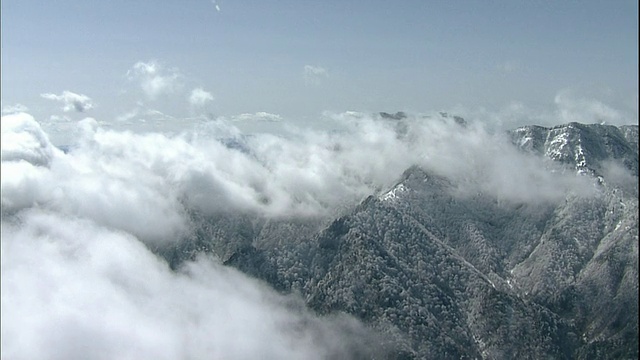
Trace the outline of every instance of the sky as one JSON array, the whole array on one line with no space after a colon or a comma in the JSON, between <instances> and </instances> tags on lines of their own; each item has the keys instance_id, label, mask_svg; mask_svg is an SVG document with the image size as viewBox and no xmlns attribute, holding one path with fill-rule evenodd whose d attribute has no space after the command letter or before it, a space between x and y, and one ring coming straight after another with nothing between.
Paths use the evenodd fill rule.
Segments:
<instances>
[{"instance_id":1,"label":"sky","mask_svg":"<svg viewBox=\"0 0 640 360\"><path fill-rule=\"evenodd\" d=\"M595 107L608 114L615 113L612 123L638 123L638 1L629 0L601 1L399 1L283 1L201 0L144 2L119 0L104 2L64 0L54 2L24 1L2 1L2 106L5 113L25 108L41 122L76 121L89 116L106 124L135 127L134 120L155 117L155 125L180 129L186 118L201 116L252 121L254 128L285 119L293 124L316 126L326 111L337 113L349 110L370 112L403 110L417 112L448 110L482 118L482 114L527 113L563 113L561 101L569 99L572 107ZM522 122L543 122L532 116ZM584 122L598 121L587 117Z\"/></svg>"}]
</instances>

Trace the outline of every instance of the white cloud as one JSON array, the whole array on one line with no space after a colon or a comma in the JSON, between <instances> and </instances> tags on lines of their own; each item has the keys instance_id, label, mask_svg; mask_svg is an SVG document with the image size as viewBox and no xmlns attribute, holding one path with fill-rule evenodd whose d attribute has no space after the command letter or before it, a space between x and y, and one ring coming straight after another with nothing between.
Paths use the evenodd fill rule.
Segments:
<instances>
[{"instance_id":1,"label":"white cloud","mask_svg":"<svg viewBox=\"0 0 640 360\"><path fill-rule=\"evenodd\" d=\"M27 112L29 109L25 106L21 104L14 104L16 105L4 106L1 111L3 115L16 113Z\"/></svg>"},{"instance_id":2,"label":"white cloud","mask_svg":"<svg viewBox=\"0 0 640 360\"><path fill-rule=\"evenodd\" d=\"M312 215L327 214L337 207L354 203L379 189L392 184L405 169L415 164L459 182L461 186L523 201L560 198L581 182L570 175L548 174L544 160L522 154L512 148L508 139L490 133L478 124L461 128L451 119L427 121L411 116L403 121L405 135L398 134L397 122L381 121L361 113L344 113L330 116L345 128L344 132L324 133L301 130L286 137L263 134L244 137L228 122L221 131L218 127L199 127L190 135L173 137L157 134L138 134L103 129L95 122L83 122L75 152L55 162L54 176L67 201L59 203L43 197L42 202L68 214L89 216L100 224L120 228L147 241L166 243L186 229L181 217L185 207L194 207L214 213L220 211L248 211L270 216ZM25 152L33 155L49 148L37 123L30 121L32 132L41 141L31 141ZM232 120L269 121L280 120L278 115L258 111L254 114L242 114ZM230 148L224 144L231 139L240 145ZM17 131L2 135L23 139ZM127 178L135 175L138 181L129 185ZM225 124L224 118L215 122ZM151 223L164 226L149 227Z\"/></svg>"},{"instance_id":3,"label":"white cloud","mask_svg":"<svg viewBox=\"0 0 640 360\"><path fill-rule=\"evenodd\" d=\"M351 206L367 196L392 185L409 166L416 164L431 172L449 178L460 196L482 192L515 202L557 201L590 185L585 178L570 173L548 171L549 163L518 151L504 137L490 133L474 122L463 128L450 118L409 116L401 122L380 120L360 112L326 115L343 126L343 131L329 133L299 130L285 137L265 134L244 137L228 122L220 120L173 138L156 133L140 134L103 129L97 121L89 118L77 123L77 141L66 155L53 147L35 119L26 114L2 116L2 240L2 329L2 358L47 358L54 354L63 358L231 358L339 358L345 342L359 341L343 334L344 327L360 328L353 320L331 321L316 319L299 306L292 312L291 298L283 298L257 282L208 258L188 263L182 271L173 272L148 249L175 244L191 232L188 211L197 209L205 213L246 212L268 217L322 216L345 206ZM274 114L255 113L264 118Z\"/></svg>"},{"instance_id":4,"label":"white cloud","mask_svg":"<svg viewBox=\"0 0 640 360\"><path fill-rule=\"evenodd\" d=\"M273 122L277 122L282 121L282 117L279 115L266 112L257 112L255 113L245 113L237 115L231 117L231 120L236 121L258 121Z\"/></svg>"},{"instance_id":5,"label":"white cloud","mask_svg":"<svg viewBox=\"0 0 640 360\"><path fill-rule=\"evenodd\" d=\"M156 100L160 95L174 93L179 87L179 80L181 76L177 69L166 69L155 61L145 62L139 61L126 73L130 80L138 81L146 96L151 100Z\"/></svg>"},{"instance_id":6,"label":"white cloud","mask_svg":"<svg viewBox=\"0 0 640 360\"><path fill-rule=\"evenodd\" d=\"M85 95L78 94L68 91L63 91L62 95L57 95L50 93L40 94L43 98L56 101L63 103L63 111L68 112L72 111L83 112L93 108L93 104L92 99Z\"/></svg>"},{"instance_id":7,"label":"white cloud","mask_svg":"<svg viewBox=\"0 0 640 360\"><path fill-rule=\"evenodd\" d=\"M192 91L189 97L189 103L193 106L202 106L209 102L214 100L214 98L212 94L208 92L201 88L197 88L193 90Z\"/></svg>"},{"instance_id":8,"label":"white cloud","mask_svg":"<svg viewBox=\"0 0 640 360\"><path fill-rule=\"evenodd\" d=\"M356 321L346 317L320 319L305 311L299 300L278 295L264 285L211 259L201 258L174 272L134 237L126 233L99 226L93 222L33 208L23 212L14 218L2 218L2 358L50 358L80 359L84 358L193 359L223 358L228 359L311 359L344 358L350 345L359 341L358 337L346 334L360 331L364 338L367 334Z\"/></svg>"},{"instance_id":9,"label":"white cloud","mask_svg":"<svg viewBox=\"0 0 640 360\"><path fill-rule=\"evenodd\" d=\"M40 126L31 115L24 113L19 113L2 116L1 124L1 153L2 163L9 162L25 162L36 165L48 165L52 160L55 150L49 141L47 134L42 130ZM13 174L3 171L3 182L5 177Z\"/></svg>"},{"instance_id":10,"label":"white cloud","mask_svg":"<svg viewBox=\"0 0 640 360\"><path fill-rule=\"evenodd\" d=\"M564 123L570 122L595 123L622 124L630 120L624 118L623 114L609 106L598 100L581 97L568 88L559 92L556 96L554 102L557 108L557 115L560 121Z\"/></svg>"},{"instance_id":11,"label":"white cloud","mask_svg":"<svg viewBox=\"0 0 640 360\"><path fill-rule=\"evenodd\" d=\"M79 140L66 155L53 147L33 117L24 113L2 116L2 173L1 182L2 208L1 266L2 286L2 358L149 358L168 359L183 358L204 359L209 358L248 359L254 358L307 359L346 358L352 346L361 346L370 336L360 323L347 316L318 318L304 309L302 299L278 295L264 285L210 258L199 258L175 272L149 249L179 241L189 230L185 207L201 207L210 211L257 210L256 194L264 187L284 198L287 190L279 190L268 168L247 154L229 149L216 140L190 142L183 137L170 138L157 134L137 135L132 133L102 130L96 120L87 119L77 123ZM277 211L267 207L263 211Z\"/></svg>"},{"instance_id":12,"label":"white cloud","mask_svg":"<svg viewBox=\"0 0 640 360\"><path fill-rule=\"evenodd\" d=\"M558 92L549 106L544 108L533 108L520 101L513 101L499 108L466 108L462 106L457 106L449 110L449 113L456 114L482 123L493 130L505 130L514 129L520 126L527 125L555 126L572 122L577 122L589 124L596 123L602 123L614 125L637 124L637 113L634 109L622 110L615 108L604 101L598 100L594 94L608 93L607 88L600 91L594 90L588 92L565 89ZM607 96L613 98L612 93Z\"/></svg>"},{"instance_id":13,"label":"white cloud","mask_svg":"<svg viewBox=\"0 0 640 360\"><path fill-rule=\"evenodd\" d=\"M313 85L319 85L322 81L324 79L329 77L329 72L324 68L319 66L305 65L304 68L304 79L306 84Z\"/></svg>"},{"instance_id":14,"label":"white cloud","mask_svg":"<svg viewBox=\"0 0 640 360\"><path fill-rule=\"evenodd\" d=\"M2 116L2 170L5 175L2 179L2 208L9 211L19 211L25 204L42 203L56 211L71 215L88 217L101 224L122 229L149 242L163 242L172 241L185 229L177 199L165 188L168 184L154 180L154 176L143 169L135 170L129 161L124 167L112 162L115 158L106 162L96 153L89 150L78 156L61 156L59 151L51 144L37 122L29 114ZM78 122L78 138L90 140L100 126L96 120L89 118ZM140 181L130 184L125 179L135 173L141 175ZM24 201L20 197L28 192L30 201ZM26 160L30 166L19 160ZM39 174L36 179L32 174ZM92 145L86 144L90 150Z\"/></svg>"}]
</instances>

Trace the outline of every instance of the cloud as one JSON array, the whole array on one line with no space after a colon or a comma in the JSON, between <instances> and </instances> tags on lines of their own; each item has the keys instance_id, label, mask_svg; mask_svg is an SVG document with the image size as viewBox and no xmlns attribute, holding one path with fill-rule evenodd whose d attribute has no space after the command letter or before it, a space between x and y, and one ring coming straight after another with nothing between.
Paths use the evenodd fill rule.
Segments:
<instances>
[{"instance_id":1,"label":"cloud","mask_svg":"<svg viewBox=\"0 0 640 360\"><path fill-rule=\"evenodd\" d=\"M598 100L581 97L569 88L561 91L555 96L554 101L557 108L557 116L561 122L565 123L570 122L594 123L623 124L630 119L624 119L623 114L609 106Z\"/></svg>"},{"instance_id":2,"label":"cloud","mask_svg":"<svg viewBox=\"0 0 640 360\"><path fill-rule=\"evenodd\" d=\"M565 198L569 194L587 196L594 193L592 183L589 179L578 176L573 171L564 171L544 158L520 152L502 132L492 132L487 130L482 123L475 121L461 127L454 117L435 113L422 115L418 117L412 116L401 122L396 121L379 123L373 122L359 114L352 118L341 113L337 119L357 126L356 131L361 131L363 138L372 142L370 146L359 144L354 148L364 149L362 157L358 158L353 167L363 164L367 166L381 166L374 182L383 183L385 167L391 174L415 164L434 174L442 176L450 180L454 195L467 196L482 193L507 201L519 203L534 203L555 202Z\"/></svg>"},{"instance_id":3,"label":"cloud","mask_svg":"<svg viewBox=\"0 0 640 360\"><path fill-rule=\"evenodd\" d=\"M306 84L311 85L318 85L325 79L329 77L329 73L326 69L322 67L309 65L304 65L304 80Z\"/></svg>"},{"instance_id":4,"label":"cloud","mask_svg":"<svg viewBox=\"0 0 640 360\"><path fill-rule=\"evenodd\" d=\"M525 125L555 125L559 124L558 119L554 117L552 111L537 111L518 101L512 101L501 107L492 109L483 107L475 108L467 108L460 106L454 107L447 112L459 115L466 119L472 119L483 124L488 130L495 131L503 131L510 130Z\"/></svg>"},{"instance_id":5,"label":"cloud","mask_svg":"<svg viewBox=\"0 0 640 360\"><path fill-rule=\"evenodd\" d=\"M615 108L603 101L597 99L593 96L586 96L585 93L607 93L606 89L602 90L592 90L588 92L583 91L579 92L572 89L565 89L558 92L549 106L545 108L533 108L520 101L512 101L499 108L468 108L461 106L457 106L448 110L449 113L456 114L482 123L488 128L495 130L507 130L516 128L520 126L527 125L555 126L572 122L576 122L588 124L599 123L614 125L622 125L637 124L637 110L626 111ZM612 93L607 96L612 97Z\"/></svg>"},{"instance_id":6,"label":"cloud","mask_svg":"<svg viewBox=\"0 0 640 360\"><path fill-rule=\"evenodd\" d=\"M341 127L342 131L327 133L292 128L287 135L256 134L246 137L228 121L219 119L211 123L219 126L198 127L180 136L170 136L154 133L140 134L104 129L94 120L89 119L80 123L74 152L52 161L46 136L32 118L27 123L38 141L25 142L24 153L41 162L56 164L46 173L54 178L40 183L28 182L34 186L43 186L43 192L33 188L33 193L49 194L48 186L55 182L64 201L45 196L38 201L66 214L88 216L101 225L120 228L150 243L167 243L188 229L182 214L192 207L209 213L240 211L275 217L328 215L341 206L350 206L368 195L393 184L408 167L417 164L432 172L450 178L459 188L485 192L516 201L551 201L561 199L569 192L589 186L573 173L552 172L544 159L521 153L513 147L506 136L489 132L478 122L462 128L452 118L409 116L400 122L380 120L362 113L342 113L325 115ZM259 112L254 114L241 114L232 121L272 121L281 119L278 115ZM10 130L2 135L23 139L24 135ZM11 154L21 147L7 147L7 154ZM137 182L129 184L128 179L135 175ZM14 199L10 203L25 203Z\"/></svg>"},{"instance_id":7,"label":"cloud","mask_svg":"<svg viewBox=\"0 0 640 360\"><path fill-rule=\"evenodd\" d=\"M16 113L27 112L30 110L27 107L23 105L18 103L18 104L8 106L4 106L1 111L3 115Z\"/></svg>"},{"instance_id":8,"label":"cloud","mask_svg":"<svg viewBox=\"0 0 640 360\"><path fill-rule=\"evenodd\" d=\"M360 113L325 114L341 131L327 132L293 129L285 137L267 134L244 135L228 121L216 120L174 137L155 133L140 134L105 129L93 118L74 123L77 137L67 154L55 148L34 117L24 113L2 116L2 169L1 185L2 209L2 347L2 358L47 358L54 354L62 358L283 358L345 358L347 350L370 336L358 322L349 317L317 318L304 309L301 299L282 296L211 258L199 258L174 272L149 249L175 245L193 231L188 213L197 210L207 215L234 212L270 217L328 216L394 184L406 168L417 164L429 172L450 178L454 195L469 196L482 192L506 201L536 203L562 200L569 194L589 194L590 178L560 169L541 158L518 151L506 136L489 132L475 121L461 127L453 118L436 114L410 115L401 120L386 120ZM632 184L631 178L613 164L607 168L620 182ZM263 118L273 114L255 113Z\"/></svg>"},{"instance_id":9,"label":"cloud","mask_svg":"<svg viewBox=\"0 0 640 360\"><path fill-rule=\"evenodd\" d=\"M193 106L202 106L209 102L214 100L214 98L212 94L206 91L201 88L197 88L193 90L192 91L189 97L189 103Z\"/></svg>"},{"instance_id":10,"label":"cloud","mask_svg":"<svg viewBox=\"0 0 640 360\"><path fill-rule=\"evenodd\" d=\"M637 175L635 175L619 161L608 160L602 162L602 171L605 181L610 184L631 194L638 196L638 188L639 184Z\"/></svg>"},{"instance_id":11,"label":"cloud","mask_svg":"<svg viewBox=\"0 0 640 360\"><path fill-rule=\"evenodd\" d=\"M40 165L45 166L49 165L53 158L55 151L55 147L50 143L47 135L36 121L31 115L24 113L19 113L2 116L1 125L1 152L2 164L13 162L25 162L34 165ZM3 171L3 174L8 176L13 174Z\"/></svg>"},{"instance_id":12,"label":"cloud","mask_svg":"<svg viewBox=\"0 0 640 360\"><path fill-rule=\"evenodd\" d=\"M150 249L179 241L190 231L185 206L221 211L227 208L255 207L251 183L257 184L270 172L244 153L226 147L217 140L194 144L183 137L171 138L157 134L138 135L101 129L97 120L87 119L77 123L78 140L67 154L54 147L33 117L25 113L2 116L2 170L1 185L2 207L1 268L2 284L2 358L96 358L212 358L245 359L249 358L310 359L347 358L354 347L360 348L371 335L358 321L346 316L318 318L306 310L300 298L280 296L265 285L221 264L217 260L203 257L186 264L178 271L174 271Z\"/></svg>"},{"instance_id":13,"label":"cloud","mask_svg":"<svg viewBox=\"0 0 640 360\"><path fill-rule=\"evenodd\" d=\"M210 258L200 258L183 266L176 273L134 237L126 233L99 226L92 222L34 208L23 212L12 218L2 218L2 358L58 358L70 359L90 358L219 359L323 359L348 357L351 347L360 345L368 335L363 326L347 316L319 319L305 310L300 299L278 295L264 285Z\"/></svg>"},{"instance_id":14,"label":"cloud","mask_svg":"<svg viewBox=\"0 0 640 360\"><path fill-rule=\"evenodd\" d=\"M127 166L119 166L111 160L103 162L98 154L89 150L77 156L73 155L64 156L49 141L37 122L27 114L2 116L2 172L8 176L2 176L2 209L14 212L34 203L45 204L48 208L65 214L88 217L102 225L119 228L151 243L163 243L174 240L184 229L184 221L178 201L168 190L165 183L154 181L152 175L143 169L134 170L130 161ZM75 131L80 139L91 137L100 126L96 120L88 118L79 122ZM138 182L127 184L126 178L135 172L142 176Z\"/></svg>"},{"instance_id":15,"label":"cloud","mask_svg":"<svg viewBox=\"0 0 640 360\"><path fill-rule=\"evenodd\" d=\"M179 87L179 80L181 76L177 69L166 69L155 61L145 62L139 61L127 72L127 77L131 80L139 82L140 85L146 96L151 100L155 100L161 95L174 93Z\"/></svg>"},{"instance_id":16,"label":"cloud","mask_svg":"<svg viewBox=\"0 0 640 360\"><path fill-rule=\"evenodd\" d=\"M258 112L254 113L245 113L233 116L231 118L232 121L258 121L273 122L277 122L282 121L282 117L279 115L266 112Z\"/></svg>"},{"instance_id":17,"label":"cloud","mask_svg":"<svg viewBox=\"0 0 640 360\"><path fill-rule=\"evenodd\" d=\"M93 104L92 99L85 95L78 94L68 91L63 91L62 95L57 95L50 93L41 94L41 97L47 99L57 101L63 103L63 111L66 112L74 111L81 112L85 112L85 111L93 108Z\"/></svg>"}]
</instances>

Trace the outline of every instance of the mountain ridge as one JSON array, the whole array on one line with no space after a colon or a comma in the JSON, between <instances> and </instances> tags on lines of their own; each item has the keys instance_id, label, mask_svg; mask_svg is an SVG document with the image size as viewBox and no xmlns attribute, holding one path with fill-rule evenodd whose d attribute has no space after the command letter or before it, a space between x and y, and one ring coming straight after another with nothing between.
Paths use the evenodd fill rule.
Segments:
<instances>
[{"instance_id":1,"label":"mountain ridge","mask_svg":"<svg viewBox=\"0 0 640 360\"><path fill-rule=\"evenodd\" d=\"M456 193L456 182L416 165L410 167L390 189L370 196L338 218L313 221L268 220L243 217L193 218L200 231L170 257L175 267L188 258L183 254L210 251L221 257L224 263L263 280L281 292L299 294L319 314L343 312L354 316L387 337L388 358L557 358L638 358L638 307L638 172L637 125L619 127L571 123L554 127L524 126L508 133L514 145L521 151L545 159L590 181L597 191L590 195L569 192L556 201L537 203L499 199L495 194L480 192L462 197Z\"/></svg>"}]
</instances>

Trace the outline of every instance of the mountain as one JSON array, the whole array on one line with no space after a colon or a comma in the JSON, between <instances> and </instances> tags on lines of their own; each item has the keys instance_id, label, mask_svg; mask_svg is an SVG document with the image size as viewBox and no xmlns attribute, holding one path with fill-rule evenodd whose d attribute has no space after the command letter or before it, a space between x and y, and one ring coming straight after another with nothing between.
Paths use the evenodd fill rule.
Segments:
<instances>
[{"instance_id":1,"label":"mountain","mask_svg":"<svg viewBox=\"0 0 640 360\"><path fill-rule=\"evenodd\" d=\"M461 196L455 180L416 165L409 168L391 188L370 196L355 207L331 219L268 219L250 215L206 215L195 213L191 216L196 231L177 248L161 250L173 267L203 251L216 254L222 261L266 282L283 293L293 293L303 297L310 308L321 314L341 312L353 315L384 336L382 358L576 359L638 358L638 126L587 125L574 123L554 127L526 126L507 133L517 151L545 160L548 171L576 174L588 185L590 193L568 190L560 199L535 201L504 198L485 190Z\"/></svg>"},{"instance_id":2,"label":"mountain","mask_svg":"<svg viewBox=\"0 0 640 360\"><path fill-rule=\"evenodd\" d=\"M568 124L549 128L538 126L525 126L510 132L513 140L521 149L542 155L550 159L573 167L580 171L588 171L594 174L601 174L604 161L611 160L621 161L636 177L638 173L638 125L615 127L617 126L595 124L587 125L573 122Z\"/></svg>"}]
</instances>

